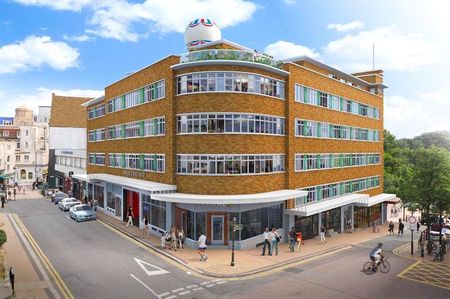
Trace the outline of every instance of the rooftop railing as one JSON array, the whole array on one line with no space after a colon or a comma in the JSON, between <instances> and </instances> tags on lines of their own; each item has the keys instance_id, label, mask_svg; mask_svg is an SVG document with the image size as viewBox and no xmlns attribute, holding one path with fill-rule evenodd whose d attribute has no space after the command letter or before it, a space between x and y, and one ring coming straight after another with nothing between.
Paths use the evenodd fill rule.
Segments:
<instances>
[{"instance_id":1,"label":"rooftop railing","mask_svg":"<svg viewBox=\"0 0 450 299\"><path fill-rule=\"evenodd\" d=\"M236 60L253 62L267 65L278 68L281 68L283 62L279 60L276 60L266 54L256 53L257 52L239 50L227 49L209 49L207 50L202 50L185 53L181 55L181 63L193 62L197 61L220 60Z\"/></svg>"}]
</instances>

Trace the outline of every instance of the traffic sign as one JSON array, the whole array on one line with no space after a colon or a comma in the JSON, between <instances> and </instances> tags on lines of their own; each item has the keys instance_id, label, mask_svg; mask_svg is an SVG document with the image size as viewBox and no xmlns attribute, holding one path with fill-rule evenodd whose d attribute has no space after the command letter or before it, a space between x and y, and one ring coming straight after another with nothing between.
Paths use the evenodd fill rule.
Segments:
<instances>
[{"instance_id":1,"label":"traffic sign","mask_svg":"<svg viewBox=\"0 0 450 299\"><path fill-rule=\"evenodd\" d=\"M411 215L411 216L408 217L408 222L411 224L416 224L417 220L416 217Z\"/></svg>"}]
</instances>

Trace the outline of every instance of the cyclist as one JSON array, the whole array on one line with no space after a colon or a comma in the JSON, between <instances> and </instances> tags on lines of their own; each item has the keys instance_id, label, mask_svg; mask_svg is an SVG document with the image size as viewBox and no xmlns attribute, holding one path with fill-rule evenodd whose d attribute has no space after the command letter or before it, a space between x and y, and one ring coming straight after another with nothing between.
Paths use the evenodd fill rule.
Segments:
<instances>
[{"instance_id":1,"label":"cyclist","mask_svg":"<svg viewBox=\"0 0 450 299\"><path fill-rule=\"evenodd\" d=\"M377 268L380 261L380 259L384 258L384 256L382 253L382 248L383 244L382 243L378 243L376 247L371 250L370 255L370 259L374 264L375 266L373 270L374 272L376 268Z\"/></svg>"}]
</instances>

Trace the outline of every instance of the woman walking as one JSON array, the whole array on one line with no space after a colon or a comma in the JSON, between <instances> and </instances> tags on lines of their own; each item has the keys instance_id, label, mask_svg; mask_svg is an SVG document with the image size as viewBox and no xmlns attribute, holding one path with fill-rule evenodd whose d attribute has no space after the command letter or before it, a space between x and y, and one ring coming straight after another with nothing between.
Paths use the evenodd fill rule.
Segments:
<instances>
[{"instance_id":1,"label":"woman walking","mask_svg":"<svg viewBox=\"0 0 450 299\"><path fill-rule=\"evenodd\" d=\"M177 229L177 237L178 247L181 251L184 247L184 233L183 229L178 226Z\"/></svg>"},{"instance_id":2,"label":"woman walking","mask_svg":"<svg viewBox=\"0 0 450 299\"><path fill-rule=\"evenodd\" d=\"M128 227L129 225L133 225L132 221L134 216L133 213L133 209L132 211L131 205L128 209L127 216L128 221L126 226ZM93 206L93 203L92 204Z\"/></svg>"},{"instance_id":3,"label":"woman walking","mask_svg":"<svg viewBox=\"0 0 450 299\"><path fill-rule=\"evenodd\" d=\"M275 226L273 229L272 227L271 238L271 244L269 252L270 257L273 253L273 252L275 248L275 254L278 255L278 243L280 242L281 238L279 234L276 231Z\"/></svg>"},{"instance_id":4,"label":"woman walking","mask_svg":"<svg viewBox=\"0 0 450 299\"><path fill-rule=\"evenodd\" d=\"M144 215L143 220L143 235L144 237L147 233L148 236L148 220L147 215Z\"/></svg>"}]
</instances>

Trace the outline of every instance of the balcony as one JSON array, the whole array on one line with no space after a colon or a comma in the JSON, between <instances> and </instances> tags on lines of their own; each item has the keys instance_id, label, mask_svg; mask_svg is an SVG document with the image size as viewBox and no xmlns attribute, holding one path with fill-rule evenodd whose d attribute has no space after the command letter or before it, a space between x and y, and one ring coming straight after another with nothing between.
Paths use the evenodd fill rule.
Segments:
<instances>
[{"instance_id":1,"label":"balcony","mask_svg":"<svg viewBox=\"0 0 450 299\"><path fill-rule=\"evenodd\" d=\"M274 67L281 69L283 62L279 60L276 60L266 54L257 53L250 51L237 50L227 49L210 49L204 50L194 51L182 54L180 58L180 62L183 63L200 61L221 60L237 60L242 61L253 62L262 64Z\"/></svg>"}]
</instances>

